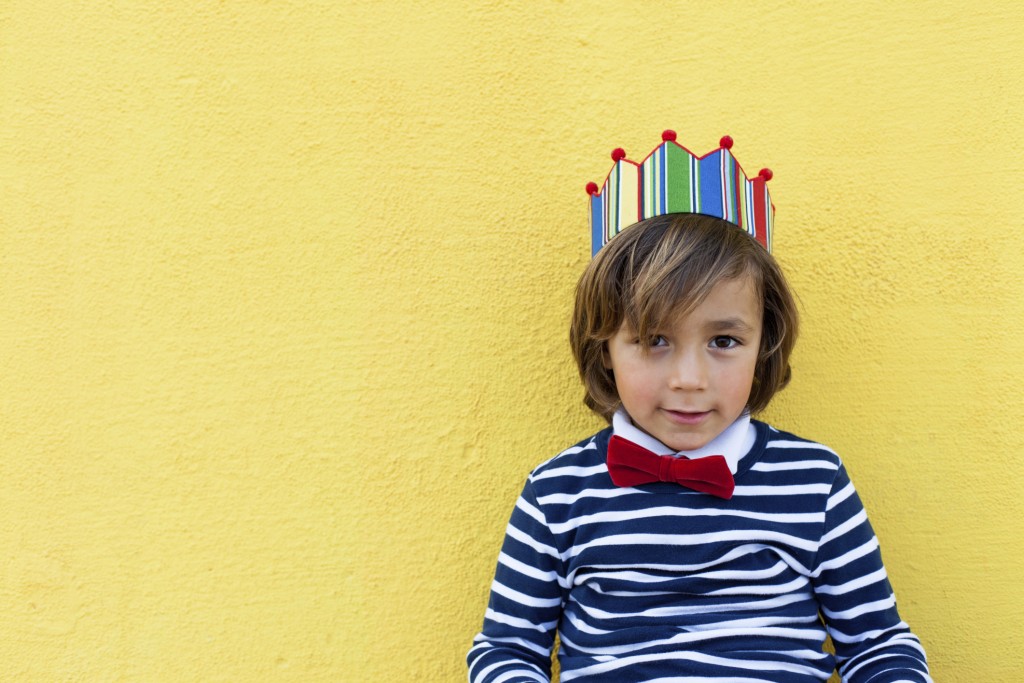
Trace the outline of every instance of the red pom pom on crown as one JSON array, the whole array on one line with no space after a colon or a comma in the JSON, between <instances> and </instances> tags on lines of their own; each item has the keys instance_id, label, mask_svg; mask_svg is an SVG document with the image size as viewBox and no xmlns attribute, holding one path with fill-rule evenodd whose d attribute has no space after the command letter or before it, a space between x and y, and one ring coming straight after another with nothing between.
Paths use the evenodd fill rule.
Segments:
<instances>
[{"instance_id":1,"label":"red pom pom on crown","mask_svg":"<svg viewBox=\"0 0 1024 683\"><path fill-rule=\"evenodd\" d=\"M733 145L733 140L730 136L726 135L720 139L720 148L729 149L730 151Z\"/></svg>"},{"instance_id":2,"label":"red pom pom on crown","mask_svg":"<svg viewBox=\"0 0 1024 683\"><path fill-rule=\"evenodd\" d=\"M773 173L770 169L766 168L762 168L758 175L766 181L770 181L773 177Z\"/></svg>"},{"instance_id":3,"label":"red pom pom on crown","mask_svg":"<svg viewBox=\"0 0 1024 683\"><path fill-rule=\"evenodd\" d=\"M592 182L588 182L586 186L586 190L589 195L593 196L598 194L599 189L596 183Z\"/></svg>"},{"instance_id":4,"label":"red pom pom on crown","mask_svg":"<svg viewBox=\"0 0 1024 683\"><path fill-rule=\"evenodd\" d=\"M611 157L614 162L617 162L626 157L626 153L624 149L620 148L616 148L611 152Z\"/></svg>"},{"instance_id":5,"label":"red pom pom on crown","mask_svg":"<svg viewBox=\"0 0 1024 683\"><path fill-rule=\"evenodd\" d=\"M668 141L676 141L677 135L674 130L667 129L663 131L662 136L662 140L667 142Z\"/></svg>"}]
</instances>

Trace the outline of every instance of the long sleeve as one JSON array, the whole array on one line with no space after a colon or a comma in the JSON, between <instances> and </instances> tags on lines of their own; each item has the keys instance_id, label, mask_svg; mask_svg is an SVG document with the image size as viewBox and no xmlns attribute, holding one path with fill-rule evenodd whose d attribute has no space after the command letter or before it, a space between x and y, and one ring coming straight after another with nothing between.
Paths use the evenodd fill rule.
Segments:
<instances>
[{"instance_id":1,"label":"long sleeve","mask_svg":"<svg viewBox=\"0 0 1024 683\"><path fill-rule=\"evenodd\" d=\"M918 639L898 614L894 595L883 565L878 543L863 506L844 468L840 466L826 505L824 532L820 542L812 575L814 591L836 650L838 669L844 683L931 683L924 651Z\"/></svg>"},{"instance_id":2,"label":"long sleeve","mask_svg":"<svg viewBox=\"0 0 1024 683\"><path fill-rule=\"evenodd\" d=\"M477 635L467 657L470 683L533 683L549 681L551 652L566 593L564 563L537 499L532 480L528 480L513 510L498 561L482 632Z\"/></svg>"}]
</instances>

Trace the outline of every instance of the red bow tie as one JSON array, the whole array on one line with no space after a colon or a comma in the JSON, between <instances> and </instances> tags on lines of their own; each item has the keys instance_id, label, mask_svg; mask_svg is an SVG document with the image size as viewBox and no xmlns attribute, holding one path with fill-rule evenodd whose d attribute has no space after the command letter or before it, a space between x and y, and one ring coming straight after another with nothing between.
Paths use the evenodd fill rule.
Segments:
<instances>
[{"instance_id":1,"label":"red bow tie","mask_svg":"<svg viewBox=\"0 0 1024 683\"><path fill-rule=\"evenodd\" d=\"M626 487L655 482L673 482L694 490L710 494L727 500L731 498L735 487L733 476L725 458L719 454L695 459L687 459L683 457L660 456L624 438L613 435L609 442L607 454L607 466L613 482L618 486Z\"/></svg>"}]
</instances>

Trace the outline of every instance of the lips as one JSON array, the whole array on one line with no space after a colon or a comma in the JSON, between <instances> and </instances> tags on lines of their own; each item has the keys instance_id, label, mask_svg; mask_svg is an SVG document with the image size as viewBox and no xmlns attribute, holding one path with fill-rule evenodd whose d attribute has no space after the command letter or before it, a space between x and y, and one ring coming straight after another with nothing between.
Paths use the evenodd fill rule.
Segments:
<instances>
[{"instance_id":1,"label":"lips","mask_svg":"<svg viewBox=\"0 0 1024 683\"><path fill-rule=\"evenodd\" d=\"M711 411L680 411L668 409L662 409L664 414L672 421L678 424L687 425L695 425L700 423L709 415Z\"/></svg>"}]
</instances>

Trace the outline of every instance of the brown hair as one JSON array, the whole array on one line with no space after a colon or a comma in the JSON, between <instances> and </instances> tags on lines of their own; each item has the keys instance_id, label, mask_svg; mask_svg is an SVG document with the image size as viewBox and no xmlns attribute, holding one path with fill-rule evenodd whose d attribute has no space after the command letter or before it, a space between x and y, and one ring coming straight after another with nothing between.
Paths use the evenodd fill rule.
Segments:
<instances>
[{"instance_id":1,"label":"brown hair","mask_svg":"<svg viewBox=\"0 0 1024 683\"><path fill-rule=\"evenodd\" d=\"M585 405L609 421L620 403L612 370L605 365L607 341L617 333L624 320L642 340L656 334L660 328L697 307L719 281L750 275L763 305L762 337L748 408L754 414L764 409L776 393L787 385L791 376L789 359L797 337L798 315L794 299L778 263L764 248L737 226L717 217L695 214L669 214L641 221L614 237L593 259L578 282L569 339L586 392Z\"/></svg>"}]
</instances>

